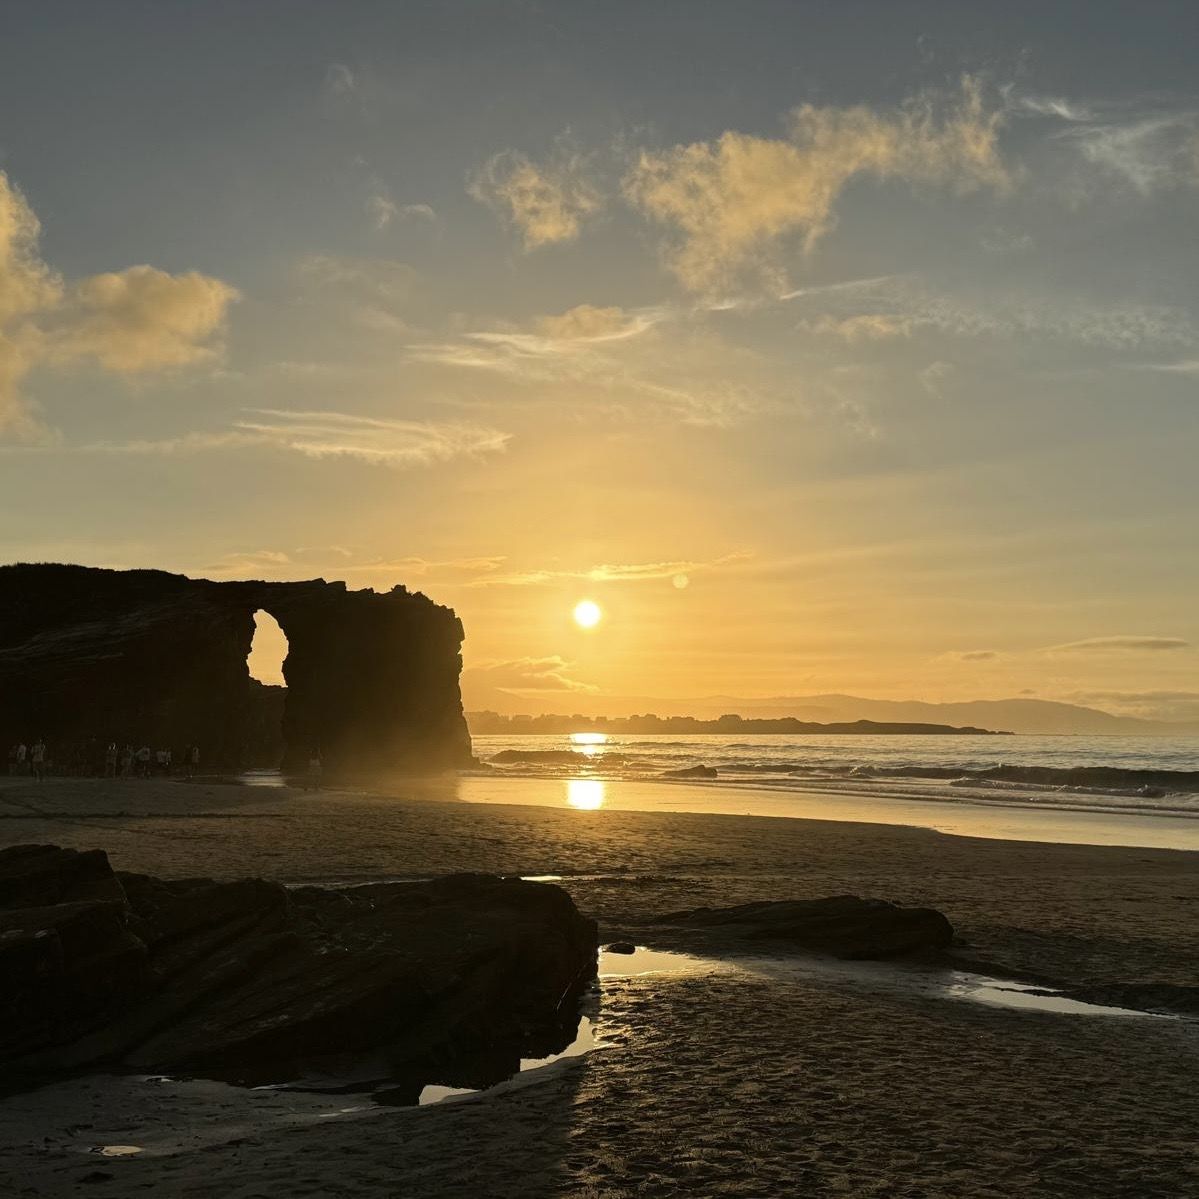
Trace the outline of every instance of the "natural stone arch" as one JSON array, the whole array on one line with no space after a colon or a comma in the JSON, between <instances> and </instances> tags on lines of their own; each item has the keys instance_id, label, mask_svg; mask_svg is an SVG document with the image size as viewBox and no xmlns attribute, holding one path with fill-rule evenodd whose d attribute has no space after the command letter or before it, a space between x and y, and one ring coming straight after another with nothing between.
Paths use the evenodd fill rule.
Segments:
<instances>
[{"instance_id":1,"label":"natural stone arch","mask_svg":"<svg viewBox=\"0 0 1199 1199\"><path fill-rule=\"evenodd\" d=\"M462 626L454 612L400 586L389 592L348 591L343 582L212 582L152 571L108 571L80 566L0 566L0 734L5 737L39 735L74 744L111 738L202 746L206 765L236 767L245 759L244 738L252 692L246 661L254 634L254 612L262 608L277 620L287 638L284 769L303 770L312 747L319 748L327 770L345 774L436 770L468 764L472 758L459 692Z\"/></svg>"}]
</instances>

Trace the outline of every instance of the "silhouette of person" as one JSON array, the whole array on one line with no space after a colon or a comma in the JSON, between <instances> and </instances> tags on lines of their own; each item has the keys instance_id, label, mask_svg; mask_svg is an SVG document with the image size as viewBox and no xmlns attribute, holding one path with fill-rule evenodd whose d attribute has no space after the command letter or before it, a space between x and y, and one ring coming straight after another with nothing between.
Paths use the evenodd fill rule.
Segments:
<instances>
[{"instance_id":1,"label":"silhouette of person","mask_svg":"<svg viewBox=\"0 0 1199 1199\"><path fill-rule=\"evenodd\" d=\"M39 737L38 741L33 745L31 753L31 762L33 777L39 783L44 780L47 748L43 739Z\"/></svg>"}]
</instances>

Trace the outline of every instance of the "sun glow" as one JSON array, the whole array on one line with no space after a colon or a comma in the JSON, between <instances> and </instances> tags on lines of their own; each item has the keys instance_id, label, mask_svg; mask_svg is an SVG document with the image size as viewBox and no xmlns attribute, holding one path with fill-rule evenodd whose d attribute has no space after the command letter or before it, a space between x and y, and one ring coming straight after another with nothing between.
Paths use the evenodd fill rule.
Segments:
<instances>
[{"instance_id":1,"label":"sun glow","mask_svg":"<svg viewBox=\"0 0 1199 1199\"><path fill-rule=\"evenodd\" d=\"M593 732L570 733L569 738L573 748L587 757L592 757L602 752L608 738L606 734Z\"/></svg>"},{"instance_id":2,"label":"sun glow","mask_svg":"<svg viewBox=\"0 0 1199 1199\"><path fill-rule=\"evenodd\" d=\"M567 781L567 802L570 806L580 810L597 810L603 806L605 795L605 786L604 781L592 779L573 779Z\"/></svg>"},{"instance_id":3,"label":"sun glow","mask_svg":"<svg viewBox=\"0 0 1199 1199\"><path fill-rule=\"evenodd\" d=\"M602 618L602 610L593 600L583 599L573 609L573 618L580 627L587 629L595 627Z\"/></svg>"}]
</instances>

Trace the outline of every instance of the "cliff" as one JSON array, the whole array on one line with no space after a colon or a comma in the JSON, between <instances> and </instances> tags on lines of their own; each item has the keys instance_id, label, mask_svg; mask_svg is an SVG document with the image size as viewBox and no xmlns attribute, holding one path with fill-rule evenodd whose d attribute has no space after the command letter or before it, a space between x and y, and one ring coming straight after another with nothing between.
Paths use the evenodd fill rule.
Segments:
<instances>
[{"instance_id":1,"label":"cliff","mask_svg":"<svg viewBox=\"0 0 1199 1199\"><path fill-rule=\"evenodd\" d=\"M319 750L327 770L339 774L440 770L470 762L470 744L459 694L463 626L453 611L399 585L388 593L348 590L343 582L212 582L156 571L118 571L66 565L0 566L0 735L6 743L43 737L57 758L65 748L112 741L175 747L198 744L204 767L248 765L263 735L264 715L277 700L250 677L246 661L259 608L274 616L288 639L282 724L284 769L303 769L313 748Z\"/></svg>"}]
</instances>

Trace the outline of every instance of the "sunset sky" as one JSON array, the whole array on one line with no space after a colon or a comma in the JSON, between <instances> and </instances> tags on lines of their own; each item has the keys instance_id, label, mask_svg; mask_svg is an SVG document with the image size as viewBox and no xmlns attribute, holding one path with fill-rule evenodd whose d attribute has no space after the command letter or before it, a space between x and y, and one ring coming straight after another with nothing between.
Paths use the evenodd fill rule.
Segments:
<instances>
[{"instance_id":1,"label":"sunset sky","mask_svg":"<svg viewBox=\"0 0 1199 1199\"><path fill-rule=\"evenodd\" d=\"M0 13L0 558L163 568L212 577L343 578L352 586L408 585L456 608L466 625L467 705L499 688L523 691L529 711L586 711L595 696L799 695L829 691L934 701L1032 694L1169 719L1199 712L1199 12L1192 3L727 3L183 2L17 3ZM584 597L604 612L589 631L571 618Z\"/></svg>"}]
</instances>

